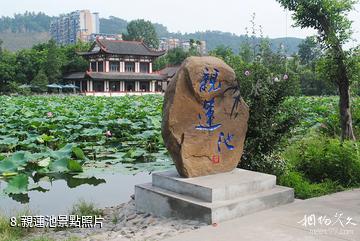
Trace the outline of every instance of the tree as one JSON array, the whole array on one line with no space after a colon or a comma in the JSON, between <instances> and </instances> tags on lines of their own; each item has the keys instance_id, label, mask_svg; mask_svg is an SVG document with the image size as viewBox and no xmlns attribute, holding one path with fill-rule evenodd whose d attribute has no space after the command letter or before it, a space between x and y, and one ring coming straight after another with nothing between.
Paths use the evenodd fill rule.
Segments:
<instances>
[{"instance_id":1,"label":"tree","mask_svg":"<svg viewBox=\"0 0 360 241\"><path fill-rule=\"evenodd\" d=\"M47 91L48 79L46 75L44 70L42 69L40 69L40 70L32 81L32 85L35 91L38 92L45 92Z\"/></svg>"},{"instance_id":2,"label":"tree","mask_svg":"<svg viewBox=\"0 0 360 241\"><path fill-rule=\"evenodd\" d=\"M315 61L317 59L318 59L321 54L321 50L319 45L317 42L315 37L313 36L309 36L311 37L306 37L306 39L301 42L298 47L299 47L299 51L298 52L300 58L301 64L305 65L309 65Z\"/></svg>"},{"instance_id":3,"label":"tree","mask_svg":"<svg viewBox=\"0 0 360 241\"><path fill-rule=\"evenodd\" d=\"M341 137L342 140L346 139L355 140L352 121L350 98L350 79L346 53L343 49L343 44L347 42L350 38L351 32L351 22L347 17L348 12L353 9L353 5L357 2L353 0L314 0L310 1L306 0L277 0L283 7L293 12L293 18L295 21L295 25L304 28L313 28L319 31L318 37L324 48L328 49L329 54L331 54L335 69L332 77L335 81L338 87L340 98L339 103L340 115Z\"/></svg>"},{"instance_id":4,"label":"tree","mask_svg":"<svg viewBox=\"0 0 360 241\"><path fill-rule=\"evenodd\" d=\"M86 60L82 57L77 54L77 52L86 51L90 48L90 44L86 43L79 42L74 45L70 45L64 46L60 49L64 52L65 57L65 61L62 62L62 73L81 72L85 72L88 68L88 61Z\"/></svg>"},{"instance_id":5,"label":"tree","mask_svg":"<svg viewBox=\"0 0 360 241\"><path fill-rule=\"evenodd\" d=\"M351 78L353 85L354 86L353 91L356 95L360 95L360 45L358 45L358 46L350 50L350 56L349 64L351 72Z\"/></svg>"},{"instance_id":6,"label":"tree","mask_svg":"<svg viewBox=\"0 0 360 241\"><path fill-rule=\"evenodd\" d=\"M159 40L155 29L153 25L150 21L146 21L142 19L138 19L140 20L134 20L130 22L127 26L127 34L123 34L125 40L129 40L140 41L144 42L149 48L158 49L159 45Z\"/></svg>"},{"instance_id":7,"label":"tree","mask_svg":"<svg viewBox=\"0 0 360 241\"><path fill-rule=\"evenodd\" d=\"M232 49L230 47L222 45L220 45L213 50L209 52L209 55L221 58L224 60L226 60L228 57L233 55L234 54Z\"/></svg>"},{"instance_id":8,"label":"tree","mask_svg":"<svg viewBox=\"0 0 360 241\"><path fill-rule=\"evenodd\" d=\"M61 66L61 62L56 44L54 40L50 40L48 43L48 49L47 57L44 68L45 73L48 78L48 82L51 83L55 83L59 81L61 74L60 68Z\"/></svg>"},{"instance_id":9,"label":"tree","mask_svg":"<svg viewBox=\"0 0 360 241\"><path fill-rule=\"evenodd\" d=\"M9 92L9 83L15 80L16 69L17 65L16 60L16 55L13 53L6 50L3 50L0 54L0 92Z\"/></svg>"},{"instance_id":10,"label":"tree","mask_svg":"<svg viewBox=\"0 0 360 241\"><path fill-rule=\"evenodd\" d=\"M17 52L16 55L17 68L16 71L16 82L20 84L27 84L35 77L38 72L44 65L47 58L47 54L46 51L37 51L33 49L24 49Z\"/></svg>"},{"instance_id":11,"label":"tree","mask_svg":"<svg viewBox=\"0 0 360 241\"><path fill-rule=\"evenodd\" d=\"M254 57L253 59L253 54L251 50L251 47L248 41L243 41L245 42L242 42L240 46L239 55L241 56L242 60L248 63L252 61L253 61Z\"/></svg>"},{"instance_id":12,"label":"tree","mask_svg":"<svg viewBox=\"0 0 360 241\"><path fill-rule=\"evenodd\" d=\"M327 75L327 64L333 65L331 63L327 63L326 50L324 53L322 50L320 44L316 38L316 36L310 36L301 42L298 47L299 47L298 55L301 64L301 68L298 72L300 76L302 94L307 95L313 96L320 95L334 95L338 94L336 90L336 86L334 84Z\"/></svg>"},{"instance_id":13,"label":"tree","mask_svg":"<svg viewBox=\"0 0 360 241\"><path fill-rule=\"evenodd\" d=\"M199 56L199 53L196 48L192 48L190 47L189 51L185 51L184 49L180 47L176 47L167 51L166 55L163 56L156 59L153 66L153 70L157 71L162 69L166 67L167 66L176 66L181 65L181 64L187 57L194 56Z\"/></svg>"},{"instance_id":14,"label":"tree","mask_svg":"<svg viewBox=\"0 0 360 241\"><path fill-rule=\"evenodd\" d=\"M189 40L190 46L190 47L188 51L188 56L200 56L200 52L201 42L200 40L191 39Z\"/></svg>"},{"instance_id":15,"label":"tree","mask_svg":"<svg viewBox=\"0 0 360 241\"><path fill-rule=\"evenodd\" d=\"M3 40L0 39L0 55L2 52L2 48Z\"/></svg>"},{"instance_id":16,"label":"tree","mask_svg":"<svg viewBox=\"0 0 360 241\"><path fill-rule=\"evenodd\" d=\"M168 64L168 60L167 60L166 56L162 56L158 58L154 61L153 66L153 71L158 71L165 68Z\"/></svg>"}]
</instances>

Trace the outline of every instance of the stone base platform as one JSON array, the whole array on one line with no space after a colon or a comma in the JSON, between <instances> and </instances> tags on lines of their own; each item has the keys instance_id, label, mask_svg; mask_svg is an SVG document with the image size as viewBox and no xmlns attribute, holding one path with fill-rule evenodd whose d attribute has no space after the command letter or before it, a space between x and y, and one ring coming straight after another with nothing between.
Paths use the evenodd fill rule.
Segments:
<instances>
[{"instance_id":1,"label":"stone base platform","mask_svg":"<svg viewBox=\"0 0 360 241\"><path fill-rule=\"evenodd\" d=\"M156 173L152 174L152 183L148 183L135 186L135 206L137 211L149 212L155 215L169 217L176 217L201 221L209 224L216 223L242 216L259 211L288 203L293 202L294 198L294 194L293 189L276 185L276 176L240 169L236 169L230 172L192 178L183 178L178 175L176 171L171 171Z\"/></svg>"}]
</instances>

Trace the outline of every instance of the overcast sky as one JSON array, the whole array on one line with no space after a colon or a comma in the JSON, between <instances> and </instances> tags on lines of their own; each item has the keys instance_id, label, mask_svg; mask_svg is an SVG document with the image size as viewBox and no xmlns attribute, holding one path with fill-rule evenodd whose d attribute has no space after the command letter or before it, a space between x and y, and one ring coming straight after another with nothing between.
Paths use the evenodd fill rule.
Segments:
<instances>
[{"instance_id":1,"label":"overcast sky","mask_svg":"<svg viewBox=\"0 0 360 241\"><path fill-rule=\"evenodd\" d=\"M179 0L175 1L169 0L63 0L17 0L13 2L6 0L0 0L1 3L0 16L13 16L14 13L22 13L26 11L41 11L52 16L56 16L60 14L82 9L88 9L94 12L99 12L101 17L115 16L128 20L142 18L165 25L172 32L190 32L210 30L217 30L239 34L244 34L245 28L250 26L249 21L253 12L256 12L256 23L263 26L264 35L272 38L277 37L284 37L287 33L289 37L303 37L315 33L311 30L305 30L291 27L292 22L290 12L287 19L286 13L275 0ZM354 21L353 28L355 32L354 36L360 43L360 4L356 4L356 10L350 14L350 18Z\"/></svg>"}]
</instances>

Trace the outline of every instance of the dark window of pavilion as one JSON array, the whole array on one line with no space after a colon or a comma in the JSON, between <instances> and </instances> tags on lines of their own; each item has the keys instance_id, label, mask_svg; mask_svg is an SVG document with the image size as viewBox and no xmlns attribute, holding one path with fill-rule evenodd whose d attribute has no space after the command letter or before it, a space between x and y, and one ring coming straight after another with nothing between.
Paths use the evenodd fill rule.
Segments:
<instances>
[{"instance_id":1,"label":"dark window of pavilion","mask_svg":"<svg viewBox=\"0 0 360 241\"><path fill-rule=\"evenodd\" d=\"M92 72L96 72L97 70L97 62L91 62L91 70Z\"/></svg>"},{"instance_id":2,"label":"dark window of pavilion","mask_svg":"<svg viewBox=\"0 0 360 241\"><path fill-rule=\"evenodd\" d=\"M135 63L133 62L125 62L125 72L135 72Z\"/></svg>"},{"instance_id":3,"label":"dark window of pavilion","mask_svg":"<svg viewBox=\"0 0 360 241\"><path fill-rule=\"evenodd\" d=\"M93 84L93 91L98 92L104 92L104 81L94 81Z\"/></svg>"},{"instance_id":4,"label":"dark window of pavilion","mask_svg":"<svg viewBox=\"0 0 360 241\"><path fill-rule=\"evenodd\" d=\"M117 61L110 61L110 72L119 72L120 70L120 63Z\"/></svg>"},{"instance_id":5,"label":"dark window of pavilion","mask_svg":"<svg viewBox=\"0 0 360 241\"><path fill-rule=\"evenodd\" d=\"M143 73L149 73L149 63L140 63L140 72Z\"/></svg>"},{"instance_id":6,"label":"dark window of pavilion","mask_svg":"<svg viewBox=\"0 0 360 241\"><path fill-rule=\"evenodd\" d=\"M87 81L85 80L86 81L82 81L82 86L81 91L85 91L83 92L87 91Z\"/></svg>"},{"instance_id":7,"label":"dark window of pavilion","mask_svg":"<svg viewBox=\"0 0 360 241\"><path fill-rule=\"evenodd\" d=\"M141 81L140 84L140 91L145 92L149 92L150 90L150 85L148 81Z\"/></svg>"},{"instance_id":8,"label":"dark window of pavilion","mask_svg":"<svg viewBox=\"0 0 360 241\"><path fill-rule=\"evenodd\" d=\"M104 62L103 61L99 61L98 64L98 72L104 72Z\"/></svg>"},{"instance_id":9,"label":"dark window of pavilion","mask_svg":"<svg viewBox=\"0 0 360 241\"><path fill-rule=\"evenodd\" d=\"M120 82L118 81L110 81L109 83L110 91L120 91Z\"/></svg>"},{"instance_id":10,"label":"dark window of pavilion","mask_svg":"<svg viewBox=\"0 0 360 241\"><path fill-rule=\"evenodd\" d=\"M128 91L135 91L135 82L133 81L125 81L125 90Z\"/></svg>"}]
</instances>

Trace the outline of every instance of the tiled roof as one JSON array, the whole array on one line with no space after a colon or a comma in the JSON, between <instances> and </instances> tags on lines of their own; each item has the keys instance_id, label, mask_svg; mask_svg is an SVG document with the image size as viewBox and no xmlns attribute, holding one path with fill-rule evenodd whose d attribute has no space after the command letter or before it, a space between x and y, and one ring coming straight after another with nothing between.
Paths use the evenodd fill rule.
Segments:
<instances>
[{"instance_id":1,"label":"tiled roof","mask_svg":"<svg viewBox=\"0 0 360 241\"><path fill-rule=\"evenodd\" d=\"M181 66L170 66L172 67L167 67L159 71L159 72L161 75L165 75L169 78L171 78L175 75L177 71L180 67Z\"/></svg>"},{"instance_id":2,"label":"tiled roof","mask_svg":"<svg viewBox=\"0 0 360 241\"><path fill-rule=\"evenodd\" d=\"M135 41L112 40L100 39L96 39L96 41L93 45L92 48L94 48L96 44L100 47L99 51L95 51L79 53L81 55L91 55L96 54L100 51L111 54L127 55L148 56L158 57L165 54L165 51L155 51L148 48L144 43Z\"/></svg>"}]
</instances>

